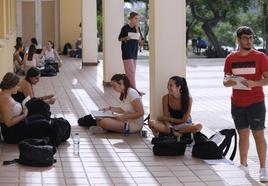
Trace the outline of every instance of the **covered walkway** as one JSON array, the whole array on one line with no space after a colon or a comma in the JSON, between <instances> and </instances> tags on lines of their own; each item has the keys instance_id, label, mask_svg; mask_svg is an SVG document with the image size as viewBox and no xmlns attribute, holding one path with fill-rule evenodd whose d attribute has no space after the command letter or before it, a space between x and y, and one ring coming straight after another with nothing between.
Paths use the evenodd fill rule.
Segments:
<instances>
[{"instance_id":1,"label":"covered walkway","mask_svg":"<svg viewBox=\"0 0 268 186\"><path fill-rule=\"evenodd\" d=\"M247 175L235 165L217 165L209 166L202 161L191 157L190 148L187 148L185 156L177 157L159 157L153 156L150 142L152 135L147 138L143 138L135 134L125 137L121 134L110 133L94 135L89 133L88 129L77 126L77 119L95 109L104 106L117 104L117 95L109 88L103 88L102 65L81 68L81 61L72 58L63 58L64 64L59 74L55 77L42 77L40 83L35 87L37 94L56 93L57 101L52 107L52 113L58 117L63 116L72 124L72 133L79 132L80 136L80 157L73 157L72 139L60 146L56 155L57 163L49 168L35 168L16 165L5 166L0 165L0 186L43 186L68 185L72 186L93 185L182 185L190 186L215 185L261 185L258 181L258 164L255 149L250 149L250 174ZM229 100L230 90L222 86L222 76L223 60L204 60L190 59L187 66L187 77L191 94L194 101L192 114L193 120L202 122L205 126L214 130L233 126L230 114L230 104ZM143 101L148 113L149 99L149 77L148 73L149 65L146 57L138 61L137 74L137 87L146 92ZM17 146L0 143L0 160L10 160L19 156ZM238 153L234 162L238 163Z\"/></svg>"}]
</instances>

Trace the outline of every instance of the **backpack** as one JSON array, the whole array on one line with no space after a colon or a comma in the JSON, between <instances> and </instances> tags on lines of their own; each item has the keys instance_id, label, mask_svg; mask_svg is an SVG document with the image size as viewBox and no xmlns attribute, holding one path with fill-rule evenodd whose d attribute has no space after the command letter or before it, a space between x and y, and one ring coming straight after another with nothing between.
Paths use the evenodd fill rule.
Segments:
<instances>
[{"instance_id":1,"label":"backpack","mask_svg":"<svg viewBox=\"0 0 268 186\"><path fill-rule=\"evenodd\" d=\"M78 125L84 127L86 127L97 126L97 122L91 114L90 114L88 115L87 115L78 119Z\"/></svg>"},{"instance_id":2,"label":"backpack","mask_svg":"<svg viewBox=\"0 0 268 186\"><path fill-rule=\"evenodd\" d=\"M71 49L72 49L72 47L70 43L68 41L64 46L62 53L63 55L67 55L68 54L68 50Z\"/></svg>"},{"instance_id":3,"label":"backpack","mask_svg":"<svg viewBox=\"0 0 268 186\"><path fill-rule=\"evenodd\" d=\"M57 74L57 70L53 67L54 66L48 63L46 63L44 67L46 67L42 70L41 71L41 76L45 77L56 76Z\"/></svg>"},{"instance_id":4,"label":"backpack","mask_svg":"<svg viewBox=\"0 0 268 186\"><path fill-rule=\"evenodd\" d=\"M53 158L53 156L56 152L56 148L50 145L48 145L50 139L46 138L40 139L34 138L30 138L32 139L26 139L21 141L18 146L20 154L19 159L15 159L10 161L5 161L4 160L3 165L7 165L12 164L17 162L23 165L31 166L36 167L45 167L52 166L55 162L56 164L56 159Z\"/></svg>"},{"instance_id":5,"label":"backpack","mask_svg":"<svg viewBox=\"0 0 268 186\"><path fill-rule=\"evenodd\" d=\"M191 143L192 142L191 135L190 133L183 134L180 138L180 141L177 141L177 137L173 135L173 132L170 132L172 133L168 135L162 134L160 133L158 137L153 137L151 143L154 144L153 149L153 151L154 155L163 156L171 156L184 155L186 147L186 145Z\"/></svg>"},{"instance_id":6,"label":"backpack","mask_svg":"<svg viewBox=\"0 0 268 186\"><path fill-rule=\"evenodd\" d=\"M33 97L34 98L32 98L27 102L26 102L25 106L27 107L28 111L28 116L35 115L41 115L45 117L46 118L50 118L51 114L50 109L50 105L41 99Z\"/></svg>"},{"instance_id":7,"label":"backpack","mask_svg":"<svg viewBox=\"0 0 268 186\"><path fill-rule=\"evenodd\" d=\"M234 129L224 129L216 133L209 138L205 135L200 132L196 133L194 136L195 143L192 150L192 156L203 159L221 159L225 157L230 147L232 142L232 138L234 137L234 144L233 151L229 159L233 160L235 156L237 147L237 137L236 130Z\"/></svg>"},{"instance_id":8,"label":"backpack","mask_svg":"<svg viewBox=\"0 0 268 186\"><path fill-rule=\"evenodd\" d=\"M52 140L53 145L57 146L61 144L59 143L65 142L70 136L71 130L71 126L69 122L65 119L61 117L59 118L52 118L51 121L51 125L54 130L56 134L56 135L55 139Z\"/></svg>"}]
</instances>

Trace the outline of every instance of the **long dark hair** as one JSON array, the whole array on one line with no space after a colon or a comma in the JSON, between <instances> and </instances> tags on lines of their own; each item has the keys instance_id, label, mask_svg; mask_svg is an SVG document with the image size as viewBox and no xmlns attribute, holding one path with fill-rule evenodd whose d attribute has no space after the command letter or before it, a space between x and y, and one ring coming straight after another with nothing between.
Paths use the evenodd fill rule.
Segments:
<instances>
[{"instance_id":1,"label":"long dark hair","mask_svg":"<svg viewBox=\"0 0 268 186\"><path fill-rule=\"evenodd\" d=\"M34 37L32 38L31 39L31 43L37 46L38 44L38 42L36 38Z\"/></svg>"},{"instance_id":2,"label":"long dark hair","mask_svg":"<svg viewBox=\"0 0 268 186\"><path fill-rule=\"evenodd\" d=\"M39 76L41 73L39 69L35 67L31 67L27 72L25 78L25 80L31 84L33 84L31 82L31 78Z\"/></svg>"},{"instance_id":3,"label":"long dark hair","mask_svg":"<svg viewBox=\"0 0 268 186\"><path fill-rule=\"evenodd\" d=\"M36 52L36 48L34 44L31 44L29 48L28 55L27 61L28 59L30 62L33 58L34 53Z\"/></svg>"},{"instance_id":4,"label":"long dark hair","mask_svg":"<svg viewBox=\"0 0 268 186\"><path fill-rule=\"evenodd\" d=\"M116 74L112 76L111 81L113 81L119 84L120 84L120 80L122 80L125 88L123 93L120 94L120 99L121 101L127 97L127 92L129 88L132 88L136 90L131 84L127 76L125 75L127 74Z\"/></svg>"},{"instance_id":5,"label":"long dark hair","mask_svg":"<svg viewBox=\"0 0 268 186\"><path fill-rule=\"evenodd\" d=\"M181 86L181 108L183 113L187 112L188 111L190 98L189 95L189 91L186 80L185 78L178 76L174 76L170 78L170 79L174 81L176 86Z\"/></svg>"}]
</instances>

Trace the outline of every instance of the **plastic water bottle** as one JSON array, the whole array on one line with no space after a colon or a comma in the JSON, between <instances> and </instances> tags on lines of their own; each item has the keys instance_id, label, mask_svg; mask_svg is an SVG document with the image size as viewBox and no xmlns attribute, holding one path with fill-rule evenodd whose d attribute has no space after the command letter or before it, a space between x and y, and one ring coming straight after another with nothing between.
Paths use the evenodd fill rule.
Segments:
<instances>
[{"instance_id":1,"label":"plastic water bottle","mask_svg":"<svg viewBox=\"0 0 268 186\"><path fill-rule=\"evenodd\" d=\"M73 137L73 154L76 156L80 155L79 154L79 150L80 140L79 133L75 133Z\"/></svg>"},{"instance_id":2,"label":"plastic water bottle","mask_svg":"<svg viewBox=\"0 0 268 186\"><path fill-rule=\"evenodd\" d=\"M124 136L129 136L130 130L129 124L127 121L124 125Z\"/></svg>"}]
</instances>

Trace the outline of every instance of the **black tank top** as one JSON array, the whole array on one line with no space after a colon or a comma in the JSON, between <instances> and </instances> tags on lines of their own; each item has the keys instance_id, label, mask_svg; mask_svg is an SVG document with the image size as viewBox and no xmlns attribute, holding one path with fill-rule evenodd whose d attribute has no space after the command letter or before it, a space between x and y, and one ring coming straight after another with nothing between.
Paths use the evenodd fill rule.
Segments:
<instances>
[{"instance_id":1,"label":"black tank top","mask_svg":"<svg viewBox=\"0 0 268 186\"><path fill-rule=\"evenodd\" d=\"M176 110L171 107L169 103L169 95L168 98L168 106L170 117L180 119L183 117L184 113L180 110Z\"/></svg>"},{"instance_id":2,"label":"black tank top","mask_svg":"<svg viewBox=\"0 0 268 186\"><path fill-rule=\"evenodd\" d=\"M17 102L22 103L22 102L25 98L24 94L22 92L18 91L17 92L16 94L12 94L12 98Z\"/></svg>"}]
</instances>

